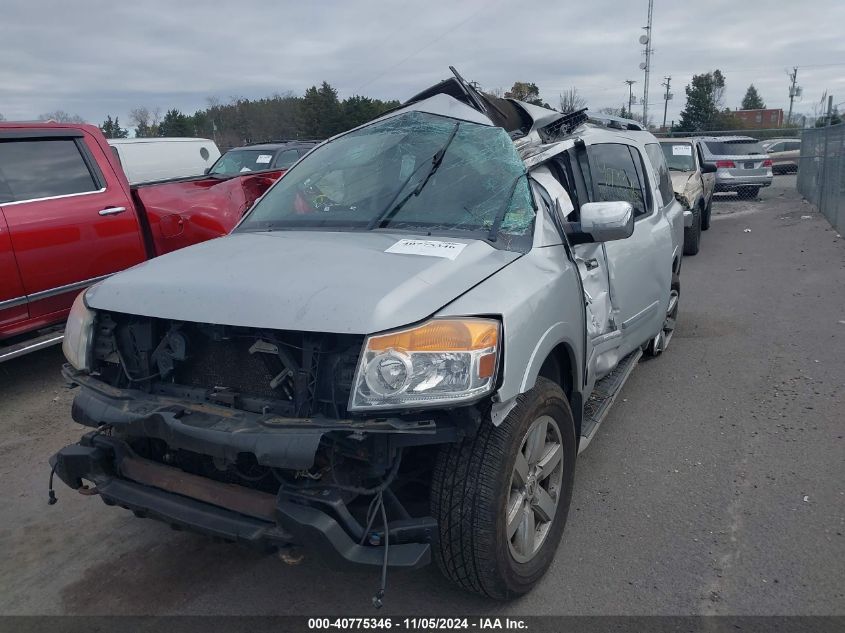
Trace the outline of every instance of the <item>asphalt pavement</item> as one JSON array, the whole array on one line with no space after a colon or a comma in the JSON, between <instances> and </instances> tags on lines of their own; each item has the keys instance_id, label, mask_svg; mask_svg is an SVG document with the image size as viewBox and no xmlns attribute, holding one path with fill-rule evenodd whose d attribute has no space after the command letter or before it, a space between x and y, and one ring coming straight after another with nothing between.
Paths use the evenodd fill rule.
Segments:
<instances>
[{"instance_id":1,"label":"asphalt pavement","mask_svg":"<svg viewBox=\"0 0 845 633\"><path fill-rule=\"evenodd\" d=\"M782 176L755 201L741 201L731 194L717 196L711 230L704 233L700 254L683 260L680 321L669 350L660 358L640 363L589 449L579 457L570 519L552 569L532 594L509 604L495 603L454 589L434 568L390 574L383 614L518 614L845 614L845 259L845 242L794 190L795 177ZM48 456L84 432L69 419L71 397L60 376L61 351L54 347L0 366L0 614L373 614L369 601L379 582L377 570L332 571L308 556L294 567L277 558L169 528L75 493L57 481L58 505L47 506Z\"/></svg>"}]
</instances>

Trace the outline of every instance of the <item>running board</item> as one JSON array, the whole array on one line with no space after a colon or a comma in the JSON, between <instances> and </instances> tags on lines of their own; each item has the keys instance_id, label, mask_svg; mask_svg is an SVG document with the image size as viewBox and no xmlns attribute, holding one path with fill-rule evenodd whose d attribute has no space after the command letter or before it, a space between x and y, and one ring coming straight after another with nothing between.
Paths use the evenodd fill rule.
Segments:
<instances>
[{"instance_id":1,"label":"running board","mask_svg":"<svg viewBox=\"0 0 845 633\"><path fill-rule=\"evenodd\" d=\"M44 348L61 343L64 336L64 330L61 328L24 341L0 348L0 363L7 361Z\"/></svg>"},{"instance_id":2,"label":"running board","mask_svg":"<svg viewBox=\"0 0 845 633\"><path fill-rule=\"evenodd\" d=\"M613 403L642 355L642 350L638 348L620 361L616 367L606 376L597 382L590 396L585 404L582 425L582 429L579 447L579 453L585 450L595 435L599 427L611 409Z\"/></svg>"}]
</instances>

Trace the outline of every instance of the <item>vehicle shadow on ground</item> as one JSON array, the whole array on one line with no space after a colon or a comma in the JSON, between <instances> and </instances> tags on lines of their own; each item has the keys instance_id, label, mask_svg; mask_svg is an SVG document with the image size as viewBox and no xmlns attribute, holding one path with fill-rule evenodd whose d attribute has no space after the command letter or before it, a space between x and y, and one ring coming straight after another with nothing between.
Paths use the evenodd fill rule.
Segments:
<instances>
[{"instance_id":1,"label":"vehicle shadow on ground","mask_svg":"<svg viewBox=\"0 0 845 633\"><path fill-rule=\"evenodd\" d=\"M62 366L65 361L60 346L56 345L0 364L0 400L22 392L37 389L40 384L54 384L56 376L60 374Z\"/></svg>"},{"instance_id":2,"label":"vehicle shadow on ground","mask_svg":"<svg viewBox=\"0 0 845 633\"><path fill-rule=\"evenodd\" d=\"M739 194L732 192L723 192L719 193L715 193L713 197L713 203L728 204L745 203L758 201L762 200L759 196L755 197L741 196Z\"/></svg>"},{"instance_id":3,"label":"vehicle shadow on ground","mask_svg":"<svg viewBox=\"0 0 845 633\"><path fill-rule=\"evenodd\" d=\"M154 614L182 613L269 614L316 614L339 613L380 614L430 614L432 604L461 613L492 613L504 609L504 605L460 591L439 574L434 565L415 571L389 570L383 609L375 612L371 600L380 586L381 567L336 569L306 553L297 565L286 564L276 553L266 553L232 544L216 542L202 535L175 532L156 522L136 519L124 510L130 521L143 524L146 543L88 567L78 580L64 587L61 593L62 612L69 614ZM110 512L122 512L111 507Z\"/></svg>"}]
</instances>

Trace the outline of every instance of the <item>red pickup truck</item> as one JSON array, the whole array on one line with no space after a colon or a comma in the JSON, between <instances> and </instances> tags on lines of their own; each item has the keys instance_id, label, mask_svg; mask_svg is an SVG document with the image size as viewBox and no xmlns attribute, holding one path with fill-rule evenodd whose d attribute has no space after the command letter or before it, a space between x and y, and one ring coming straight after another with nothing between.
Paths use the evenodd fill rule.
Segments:
<instances>
[{"instance_id":1,"label":"red pickup truck","mask_svg":"<svg viewBox=\"0 0 845 633\"><path fill-rule=\"evenodd\" d=\"M99 129L92 125L45 123L0 123L0 362L60 342L65 319L76 295L84 288L112 274L156 256L228 233L255 201L280 177L284 170L230 176L210 175L130 187L118 160Z\"/></svg>"}]
</instances>

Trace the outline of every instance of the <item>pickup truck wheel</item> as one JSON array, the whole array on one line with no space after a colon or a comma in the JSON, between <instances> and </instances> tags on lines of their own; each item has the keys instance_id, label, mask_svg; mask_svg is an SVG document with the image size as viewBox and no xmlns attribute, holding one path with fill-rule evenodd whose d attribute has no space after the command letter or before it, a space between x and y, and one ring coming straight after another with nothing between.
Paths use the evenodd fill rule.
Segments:
<instances>
[{"instance_id":1,"label":"pickup truck wheel","mask_svg":"<svg viewBox=\"0 0 845 633\"><path fill-rule=\"evenodd\" d=\"M666 350L673 336L679 310L680 288L680 281L678 273L674 273L672 279L669 304L668 303L667 311L661 331L650 341L645 345L644 350L647 355L654 357L658 356Z\"/></svg>"},{"instance_id":2,"label":"pickup truck wheel","mask_svg":"<svg viewBox=\"0 0 845 633\"><path fill-rule=\"evenodd\" d=\"M702 214L701 229L702 231L706 231L710 228L710 224L712 207L712 195L706 206L703 215Z\"/></svg>"},{"instance_id":3,"label":"pickup truck wheel","mask_svg":"<svg viewBox=\"0 0 845 633\"><path fill-rule=\"evenodd\" d=\"M464 589L499 600L507 600L526 593L536 585L550 566L564 530L571 498L576 454L576 442L573 417L566 396L557 384L540 376L533 389L517 397L516 404L498 428L488 420L484 421L474 437L444 446L438 454L432 479L431 506L439 527L439 540L434 553L438 566L445 575Z\"/></svg>"},{"instance_id":4,"label":"pickup truck wheel","mask_svg":"<svg viewBox=\"0 0 845 633\"><path fill-rule=\"evenodd\" d=\"M692 211L693 217L692 227L685 228L684 233L684 237L683 254L690 257L699 253L702 227L702 209L696 205Z\"/></svg>"}]
</instances>

